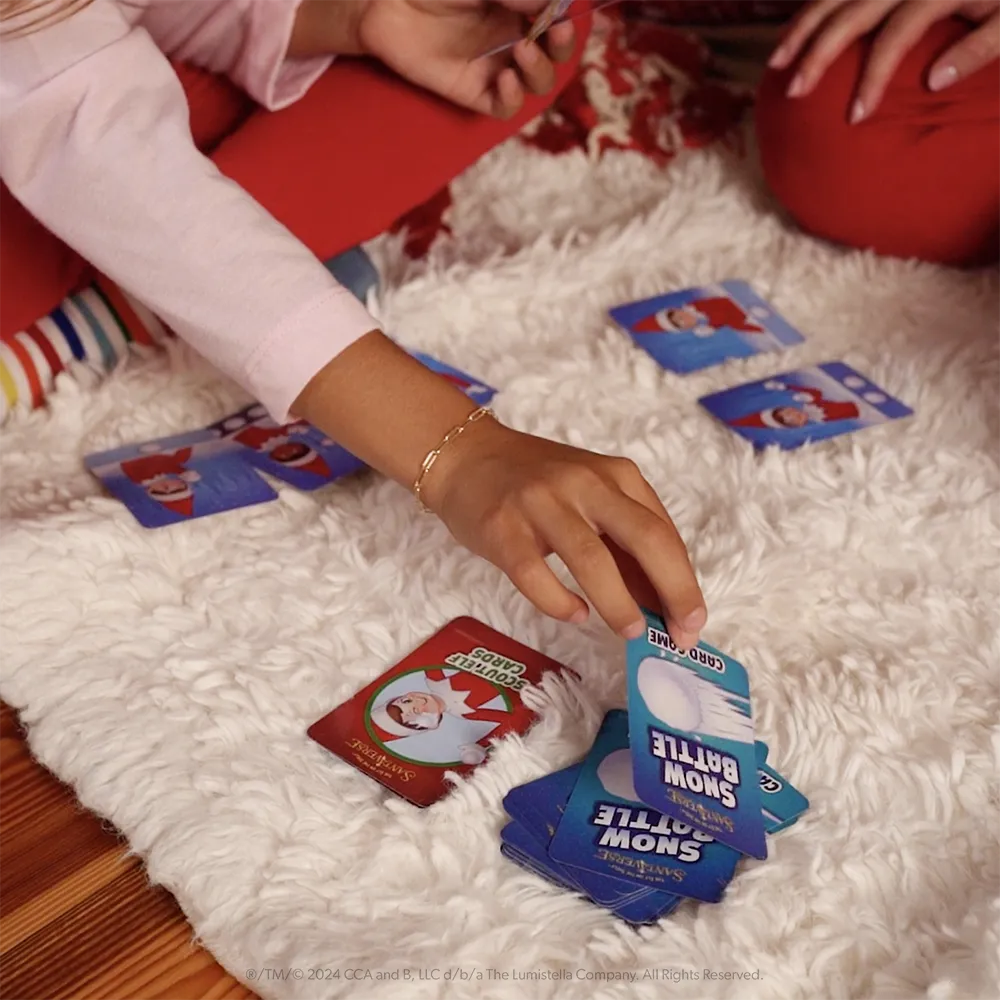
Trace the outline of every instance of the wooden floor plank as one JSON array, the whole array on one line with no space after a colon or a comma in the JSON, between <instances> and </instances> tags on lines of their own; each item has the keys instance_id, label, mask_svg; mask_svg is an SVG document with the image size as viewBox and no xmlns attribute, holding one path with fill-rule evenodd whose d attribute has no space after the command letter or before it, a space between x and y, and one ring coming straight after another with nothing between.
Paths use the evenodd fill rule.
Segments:
<instances>
[{"instance_id":1,"label":"wooden floor plank","mask_svg":"<svg viewBox=\"0 0 1000 1000\"><path fill-rule=\"evenodd\" d=\"M225 972L205 950L192 944L192 931L171 894L149 884L141 861L128 855L124 841L97 817L81 808L71 792L31 757L13 710L0 703L0 997L13 1000L255 1000L255 995Z\"/></svg>"}]
</instances>

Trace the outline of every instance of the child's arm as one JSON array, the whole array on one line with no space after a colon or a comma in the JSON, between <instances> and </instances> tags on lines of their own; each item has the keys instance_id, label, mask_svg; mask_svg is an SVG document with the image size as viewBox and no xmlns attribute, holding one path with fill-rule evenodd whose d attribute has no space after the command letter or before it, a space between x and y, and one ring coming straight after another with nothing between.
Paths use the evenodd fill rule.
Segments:
<instances>
[{"instance_id":1,"label":"child's arm","mask_svg":"<svg viewBox=\"0 0 1000 1000\"><path fill-rule=\"evenodd\" d=\"M188 123L188 107L175 72L144 30L131 28L114 2L98 0L64 20L24 36L3 40L0 62L0 174L14 196L59 237L148 306L213 363L243 385L281 419L309 379L348 344L377 325L360 303L334 280L314 255L237 185L224 177L194 146Z\"/></svg>"}]
</instances>

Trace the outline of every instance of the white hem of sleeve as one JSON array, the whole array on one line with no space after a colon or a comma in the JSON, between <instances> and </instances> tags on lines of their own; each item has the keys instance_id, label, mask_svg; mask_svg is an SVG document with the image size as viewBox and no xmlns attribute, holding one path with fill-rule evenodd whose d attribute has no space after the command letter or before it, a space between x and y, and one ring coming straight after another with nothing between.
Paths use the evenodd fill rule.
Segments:
<instances>
[{"instance_id":1,"label":"white hem of sleeve","mask_svg":"<svg viewBox=\"0 0 1000 1000\"><path fill-rule=\"evenodd\" d=\"M292 404L313 377L349 345L367 333L381 328L357 298L339 285L310 302L286 319L257 348L245 363L243 383L268 410L274 419L280 423L287 422Z\"/></svg>"},{"instance_id":2,"label":"white hem of sleeve","mask_svg":"<svg viewBox=\"0 0 1000 1000\"><path fill-rule=\"evenodd\" d=\"M262 40L267 42L263 56L266 69L262 80L248 84L248 91L255 100L268 110L275 111L280 110L298 101L316 81L332 64L334 56L322 56L306 59L291 59L286 56L300 3L282 4L282 16L279 24L268 24L269 30Z\"/></svg>"}]
</instances>

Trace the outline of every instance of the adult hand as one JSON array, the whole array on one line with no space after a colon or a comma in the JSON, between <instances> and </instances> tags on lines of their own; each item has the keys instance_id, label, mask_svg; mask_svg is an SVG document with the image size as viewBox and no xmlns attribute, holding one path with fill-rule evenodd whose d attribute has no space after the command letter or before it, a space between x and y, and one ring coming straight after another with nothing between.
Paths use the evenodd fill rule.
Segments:
<instances>
[{"instance_id":1,"label":"adult hand","mask_svg":"<svg viewBox=\"0 0 1000 1000\"><path fill-rule=\"evenodd\" d=\"M865 62L850 115L851 123L857 123L870 116L878 106L893 75L906 54L935 22L956 15L964 16L978 26L939 57L928 70L927 85L933 91L943 90L1000 57L1000 0L814 0L796 15L784 39L772 55L769 66L783 70L801 56L801 61L788 89L788 97L804 97L815 88L827 69L846 48L862 36L877 29L875 40Z\"/></svg>"},{"instance_id":2,"label":"adult hand","mask_svg":"<svg viewBox=\"0 0 1000 1000\"><path fill-rule=\"evenodd\" d=\"M492 421L480 421L472 432L457 438L436 463L424 487L425 502L442 518L458 541L501 568L518 588L543 614L580 624L588 615L587 603L561 583L544 559L555 552L563 561L608 626L628 639L642 634L645 626L638 602L663 610L672 639L684 650L694 645L706 620L706 607L683 542L658 496L631 460L600 455L512 430Z\"/></svg>"}]
</instances>

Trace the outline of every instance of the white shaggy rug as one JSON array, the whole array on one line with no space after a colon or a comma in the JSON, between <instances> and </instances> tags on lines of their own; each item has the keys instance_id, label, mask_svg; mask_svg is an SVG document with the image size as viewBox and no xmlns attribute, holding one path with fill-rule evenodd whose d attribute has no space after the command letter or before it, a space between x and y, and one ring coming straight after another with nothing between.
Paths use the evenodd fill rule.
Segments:
<instances>
[{"instance_id":1,"label":"white shaggy rug","mask_svg":"<svg viewBox=\"0 0 1000 1000\"><path fill-rule=\"evenodd\" d=\"M506 790L582 755L606 707L623 704L623 644L595 621L582 630L541 619L498 573L454 544L440 523L420 515L407 491L370 474L309 496L284 487L277 503L147 532L82 469L83 453L201 425L234 407L239 395L180 346L96 386L65 380L49 411L16 418L3 432L3 696L22 712L35 753L93 808L123 831L223 965L269 998L383 998L982 997L997 995L997 805L995 775L1000 541L997 444L997 282L994 274L963 274L835 250L793 232L775 215L746 167L717 153L690 154L664 173L634 154L611 153L595 165L577 154L551 158L510 142L455 184L454 241L441 241L425 265L408 264L393 240L374 247L388 286L379 308L397 336L500 387L498 414L521 428L635 458L654 483L690 544L711 610L706 637L749 666L760 735L771 743L772 761L812 799L811 812L772 842L769 861L747 864L719 906L687 904L662 924L638 931L513 867L497 850ZM475 777L428 811L413 809L307 739L305 728L451 617L469 613L581 670L580 694L557 685L544 693L545 719L524 741L509 741ZM695 405L699 394L796 365L844 358L914 407L916 417L788 454L758 455ZM607 306L639 295L728 278L748 278L808 335L803 346L683 377L663 373L604 318ZM703 970L761 976L707 980ZM389 970L410 970L410 981L375 978Z\"/></svg>"}]
</instances>

